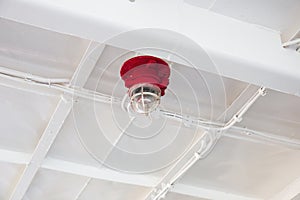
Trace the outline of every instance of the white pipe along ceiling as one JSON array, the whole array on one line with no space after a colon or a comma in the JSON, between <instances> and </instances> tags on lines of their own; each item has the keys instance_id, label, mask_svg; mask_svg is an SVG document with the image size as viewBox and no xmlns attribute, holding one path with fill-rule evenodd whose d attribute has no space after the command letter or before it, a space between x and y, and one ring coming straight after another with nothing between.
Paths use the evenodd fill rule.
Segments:
<instances>
[{"instance_id":1,"label":"white pipe along ceiling","mask_svg":"<svg viewBox=\"0 0 300 200\"><path fill-rule=\"evenodd\" d=\"M164 1L128 0L96 1L2 0L0 4L0 167L0 200L164 200L300 200L300 53L299 32L300 2L296 0L283 1L277 0L248 1L226 0L192 0Z\"/></svg>"}]
</instances>

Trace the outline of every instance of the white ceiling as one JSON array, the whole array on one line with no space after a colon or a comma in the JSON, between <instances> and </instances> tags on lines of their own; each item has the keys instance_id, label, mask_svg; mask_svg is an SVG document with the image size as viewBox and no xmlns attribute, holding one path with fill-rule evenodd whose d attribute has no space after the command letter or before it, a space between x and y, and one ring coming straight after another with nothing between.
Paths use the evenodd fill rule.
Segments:
<instances>
[{"instance_id":1,"label":"white ceiling","mask_svg":"<svg viewBox=\"0 0 300 200\"><path fill-rule=\"evenodd\" d=\"M284 41L293 37L300 29L300 23L298 19L300 18L300 2L297 0L254 0L250 1L242 0L206 0L202 1L192 0L185 0L186 3L206 9L208 9L219 14L227 16L243 21L253 24L259 25L267 28L281 32L284 36Z\"/></svg>"},{"instance_id":2,"label":"white ceiling","mask_svg":"<svg viewBox=\"0 0 300 200\"><path fill-rule=\"evenodd\" d=\"M1 113L0 117L2 124L0 128L0 144L1 148L30 153L34 150L36 145L54 110L60 96L45 96L26 91L18 90L10 87L0 86L0 102Z\"/></svg>"},{"instance_id":3,"label":"white ceiling","mask_svg":"<svg viewBox=\"0 0 300 200\"><path fill-rule=\"evenodd\" d=\"M261 85L284 92L299 96L298 80L300 76L299 65L299 54L293 51L286 51L282 46L281 33L275 30L251 22L240 20L189 4L181 0L175 3L173 0L153 1L140 0L135 2L114 0L108 1L102 0L72 1L66 0L56 1L42 0L44 1L30 0L26 1L20 0L3 0L0 10L0 17L58 32L104 43L109 41L111 45L131 50L137 44L147 45L152 42L153 47L165 47L169 50L183 51L187 55L199 60L199 52L195 50L191 44L204 49L207 54L212 58L221 76L229 77L257 85ZM272 1L270 9L278 9L274 17L276 20L277 14L287 21L283 20L286 25L291 21L296 23L300 20L294 20L286 17L286 8L292 5L294 9L300 5L295 1ZM249 18L256 15L260 8L268 10L269 4L258 1L251 1L244 4L235 2L234 13L241 13L238 11L248 8L257 8L258 11L249 12ZM257 21L263 21L270 18L271 12L267 12L258 17ZM206 71L215 72L215 68L202 65L198 67ZM299 29L300 25L295 25L289 33L294 35ZM154 30L167 30L173 34L160 34ZM152 53L154 55L165 58L164 54L160 52ZM281 84L276 80L280 79L284 80L285 84ZM224 1L216 1L217 5ZM132 37L123 39L128 35ZM192 48L194 53L189 53ZM279 58L274 61L274 57Z\"/></svg>"},{"instance_id":4,"label":"white ceiling","mask_svg":"<svg viewBox=\"0 0 300 200\"><path fill-rule=\"evenodd\" d=\"M34 69L34 74L46 77L51 77L70 78L78 64L88 44L87 40L80 39L56 33L42 29L38 29L22 24L0 19L1 30L6 30L0 32L0 40L1 46L0 51L1 53L0 66L10 67L8 68L28 73L32 73ZM27 39L23 40L25 36Z\"/></svg>"},{"instance_id":5,"label":"white ceiling","mask_svg":"<svg viewBox=\"0 0 300 200\"><path fill-rule=\"evenodd\" d=\"M160 181L172 165L204 131L171 119L154 117L151 125L146 128L140 128L139 120L126 127L129 122L128 115L121 108L119 103L111 104L96 102L67 94L50 87L40 87L30 82L19 82L2 77L0 79L0 118L2 123L0 130L0 199L9 199L22 176L22 172L26 166L37 168L37 173L33 175L33 180L28 179L29 184L25 191L24 200L44 199L49 200L89 199L120 200L144 199L147 195ZM300 97L269 89L267 95L259 99L244 117L243 121L221 139L212 153L205 159L198 162L178 183L187 187L192 187L193 191L174 188L165 199L196 200L211 199L217 193L220 199L227 194L235 195L236 199L270 199L300 177L299 170L300 165L299 154L300 104ZM85 59L85 53L95 42L66 34L59 33L7 20L0 19L0 38L0 65L5 68L49 78L72 78ZM162 101L162 107L168 110L225 123L248 99L259 87L249 83L225 77L173 62L170 85ZM121 98L127 93L119 76L119 70L123 61L137 53L109 45L105 45L99 57L84 61L96 63L82 88L91 91L95 91ZM48 137L53 137L53 143L46 139L49 143L49 150L44 146L36 148L43 137L47 124L62 124L56 135L48 132ZM56 121L51 117L57 110L57 105L72 101L71 113L65 113L66 119ZM216 1L211 9L217 12L229 15L233 9L230 5L237 2ZM44 151L48 154L41 159L37 167L30 157L40 151ZM264 136L266 140L262 141L251 134L252 132ZM278 138L287 144L275 144ZM249 5L249 9L258 9ZM200 6L211 6L207 3ZM246 4L240 4L246 9ZM75 80L72 85L78 85Z\"/></svg>"},{"instance_id":6,"label":"white ceiling","mask_svg":"<svg viewBox=\"0 0 300 200\"><path fill-rule=\"evenodd\" d=\"M82 200L99 199L103 200L107 199L116 200L122 199L126 200L137 199L141 198L149 192L150 188L148 188L137 186L125 184L117 184L113 182L100 180L91 179L87 177L77 176L59 172L48 170L40 170L36 177L32 183L33 187L28 191L24 199L25 200L51 199L55 200L66 199L75 199ZM116 191L114 192L106 192L108 191Z\"/></svg>"},{"instance_id":7,"label":"white ceiling","mask_svg":"<svg viewBox=\"0 0 300 200\"><path fill-rule=\"evenodd\" d=\"M1 176L0 183L0 198L3 199L9 199L9 195L10 196L16 182L20 176L24 167L24 166L13 164L8 163L0 162L0 178Z\"/></svg>"},{"instance_id":8,"label":"white ceiling","mask_svg":"<svg viewBox=\"0 0 300 200\"><path fill-rule=\"evenodd\" d=\"M299 168L300 166L300 162L299 158L300 154L299 150L293 150L272 145L250 143L248 142L235 140L227 138L222 138L210 156L206 159L197 163L183 178L180 182L184 184L218 190L231 193L262 199L270 199L275 194L284 189L287 185L295 180L295 178L300 176Z\"/></svg>"},{"instance_id":9,"label":"white ceiling","mask_svg":"<svg viewBox=\"0 0 300 200\"><path fill-rule=\"evenodd\" d=\"M202 8L207 9L220 14L231 17L254 24L257 24L275 30L280 31L284 31L294 24L296 20L293 20L300 17L299 11L300 7L299 1L295 0L256 0L250 1L242 0L206 0L202 1L192 0L185 0L185 2L195 6L198 6Z\"/></svg>"}]
</instances>

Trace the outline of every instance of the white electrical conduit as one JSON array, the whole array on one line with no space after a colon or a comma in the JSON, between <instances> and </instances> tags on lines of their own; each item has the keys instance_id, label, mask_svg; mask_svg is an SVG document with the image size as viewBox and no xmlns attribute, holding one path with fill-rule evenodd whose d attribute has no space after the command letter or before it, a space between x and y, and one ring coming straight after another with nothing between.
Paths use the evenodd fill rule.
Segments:
<instances>
[{"instance_id":1,"label":"white electrical conduit","mask_svg":"<svg viewBox=\"0 0 300 200\"><path fill-rule=\"evenodd\" d=\"M245 128L236 126L232 126L230 132L223 134L227 137L243 140L247 140L250 141L255 142L272 145L280 145L290 149L294 149L299 150L300 148L300 140L288 138L284 136L276 135L268 133L264 133L257 131L252 130Z\"/></svg>"},{"instance_id":2,"label":"white electrical conduit","mask_svg":"<svg viewBox=\"0 0 300 200\"><path fill-rule=\"evenodd\" d=\"M124 96L123 100L104 94L96 92L92 92L88 90L81 88L74 88L69 85L69 79L52 79L41 77L18 71L0 67L0 77L1 77L15 81L34 85L53 89L64 92L71 95L74 95L74 97L80 97L91 100L104 103L112 103L110 102L120 103L123 107L126 103L127 95ZM202 119L197 119L192 117L179 114L164 110L158 110L159 114L165 117L171 118L171 119L183 121L185 125L186 124L197 126L206 130L222 129L226 129L226 125L222 123L218 123L209 121ZM233 128L241 132L250 132L251 135L257 136L273 142L282 144L286 144L290 146L300 146L299 142L287 138L283 138L270 134L252 131L253 130L246 130L243 128L235 127ZM124 108L122 109L126 110L129 108Z\"/></svg>"},{"instance_id":3,"label":"white electrical conduit","mask_svg":"<svg viewBox=\"0 0 300 200\"><path fill-rule=\"evenodd\" d=\"M165 184L163 182L162 185L162 189L158 190L158 193L151 195L151 199L154 200L159 200L165 198L166 194L171 190L174 185L175 182L184 174L199 160L198 157L200 157L200 154L196 152L192 158L186 162L184 166L171 178L169 182ZM200 150L204 149L205 145L204 141L202 139L201 141L201 145L199 149Z\"/></svg>"},{"instance_id":4,"label":"white electrical conduit","mask_svg":"<svg viewBox=\"0 0 300 200\"><path fill-rule=\"evenodd\" d=\"M212 150L221 136L223 131L227 130L237 123L241 121L243 116L247 111L255 102L260 96L264 96L266 94L266 90L265 87L261 87L232 118L228 121L225 125L218 128L214 127L215 128L208 128L208 132L206 132L200 142L201 142L199 150L194 153L193 157L190 158L185 164L167 183L163 184L162 183L162 188L157 191L160 191L152 196L152 200L159 200L165 198L165 195L170 191L172 187L178 180L180 178L199 160L205 158ZM209 141L207 145L205 142L205 137L209 137ZM176 115L176 119L177 118L182 116Z\"/></svg>"},{"instance_id":5,"label":"white electrical conduit","mask_svg":"<svg viewBox=\"0 0 300 200\"><path fill-rule=\"evenodd\" d=\"M103 103L110 103L112 102L119 103L123 106L126 105L127 95L124 96L123 100L100 93L96 92L92 92L88 90L81 88L72 88L69 84L69 79L52 79L41 77L18 71L0 67L0 77L1 77L15 81L53 89L64 92L71 95L74 95L74 97L81 97L87 99L92 100ZM171 119L183 121L185 125L186 124L197 126L206 130L223 129L227 129L225 124L213 122L201 119L197 119L192 117L179 114L164 110L158 110L159 114L165 117L171 118ZM292 140L288 138L283 138L275 136L271 134L257 132L250 130L245 130L244 128L234 127L234 128L241 132L250 132L251 135L266 139L267 141L271 141L274 143L278 143L290 146L300 146L299 142ZM124 110L129 109L123 107Z\"/></svg>"},{"instance_id":6,"label":"white electrical conduit","mask_svg":"<svg viewBox=\"0 0 300 200\"><path fill-rule=\"evenodd\" d=\"M14 80L19 79L27 80L28 81L32 81L38 83L51 85L52 84L65 84L69 83L69 79L61 78L49 79L51 78L46 78L34 75L27 73L22 72L10 69L3 67L0 66L0 73L1 75L7 77L5 78L9 78L9 77Z\"/></svg>"},{"instance_id":7,"label":"white electrical conduit","mask_svg":"<svg viewBox=\"0 0 300 200\"><path fill-rule=\"evenodd\" d=\"M241 121L242 117L253 104L260 96L264 96L266 93L266 89L262 86L246 103L226 124L217 123L203 120L201 119L193 119L187 116L185 117L182 115L163 110L159 110L162 115L171 118L177 119L190 124L190 125L194 125L204 129L209 130L224 131L230 128L236 123Z\"/></svg>"},{"instance_id":8,"label":"white electrical conduit","mask_svg":"<svg viewBox=\"0 0 300 200\"><path fill-rule=\"evenodd\" d=\"M98 102L105 103L117 103L121 102L121 99L117 98L104 94L97 92L92 92L89 90L88 90L81 88L73 88L68 86L62 85L54 84L50 87L61 91L74 96L75 97L80 97Z\"/></svg>"},{"instance_id":9,"label":"white electrical conduit","mask_svg":"<svg viewBox=\"0 0 300 200\"><path fill-rule=\"evenodd\" d=\"M213 122L201 119L197 119L168 111L162 110L157 110L162 116L182 121L186 124L193 125L202 128L208 132L203 137L208 137L209 141L207 145L205 142L205 138L202 138L199 150L195 152L192 158L173 176L153 198L153 200L158 200L164 197L167 192L171 189L175 182L199 160L207 156L213 148L221 135L222 132L227 130L242 120L242 117L258 98L266 94L266 89L262 86L231 119L225 124ZM0 66L0 76L15 81L28 83L39 86L55 89L74 96L75 97L79 97L104 103L121 103L123 110L128 110L124 106L126 102L126 96L122 99L117 98L104 94L80 88L76 88L69 85L69 79L59 78L46 78L10 69L4 68ZM252 134L270 141L297 146L298 147L300 145L298 141L294 141L286 138L279 138L270 134L264 134L259 132L251 131ZM246 129L235 127L233 128L243 131Z\"/></svg>"},{"instance_id":10,"label":"white electrical conduit","mask_svg":"<svg viewBox=\"0 0 300 200\"><path fill-rule=\"evenodd\" d=\"M283 43L283 45L281 46L286 47L294 45L299 44L300 44L300 38L297 39L296 39Z\"/></svg>"},{"instance_id":11,"label":"white electrical conduit","mask_svg":"<svg viewBox=\"0 0 300 200\"><path fill-rule=\"evenodd\" d=\"M100 102L108 103L111 102L117 102L115 103L121 102L123 107L126 100L125 96L122 100L108 95L96 92L92 92L88 90L81 88L74 88L71 86L69 86L69 79L56 78L54 79L46 78L6 68L0 66L0 76L14 80L23 82L26 81L36 85L42 86L59 90L68 94ZM241 120L241 117L248 109L259 96L265 92L265 88L261 88L244 106L231 120L221 127L217 127L213 128L221 130L219 131L226 130L238 121ZM184 118L182 115L162 110L159 110L163 116L169 117L186 121L191 121L191 123L199 126L205 129L212 129L211 125L218 126L218 124L212 122L208 122L204 120L194 120L188 117Z\"/></svg>"},{"instance_id":12,"label":"white electrical conduit","mask_svg":"<svg viewBox=\"0 0 300 200\"><path fill-rule=\"evenodd\" d=\"M99 102L107 103L108 102L120 102L120 100L116 98L111 97L111 96L96 92L92 92L88 90L81 88L74 88L69 85L70 80L65 78L46 78L14 70L5 68L0 66L0 77L3 77L14 81L21 82L25 83L24 82L39 86L55 89L74 96L92 100Z\"/></svg>"}]
</instances>

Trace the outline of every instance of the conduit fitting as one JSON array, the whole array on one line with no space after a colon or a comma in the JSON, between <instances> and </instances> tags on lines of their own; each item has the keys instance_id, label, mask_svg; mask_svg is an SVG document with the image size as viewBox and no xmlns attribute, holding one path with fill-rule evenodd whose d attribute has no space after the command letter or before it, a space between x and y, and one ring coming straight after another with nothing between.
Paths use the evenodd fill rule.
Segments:
<instances>
[{"instance_id":1,"label":"conduit fitting","mask_svg":"<svg viewBox=\"0 0 300 200\"><path fill-rule=\"evenodd\" d=\"M234 116L234 121L237 122L241 122L243 118L241 116L237 115Z\"/></svg>"},{"instance_id":2,"label":"conduit fitting","mask_svg":"<svg viewBox=\"0 0 300 200\"><path fill-rule=\"evenodd\" d=\"M261 87L259 90L259 94L262 96L265 96L267 92L266 93L266 88L265 87Z\"/></svg>"},{"instance_id":3,"label":"conduit fitting","mask_svg":"<svg viewBox=\"0 0 300 200\"><path fill-rule=\"evenodd\" d=\"M296 39L286 42L282 45L284 48L291 46L300 44L300 38Z\"/></svg>"},{"instance_id":4,"label":"conduit fitting","mask_svg":"<svg viewBox=\"0 0 300 200\"><path fill-rule=\"evenodd\" d=\"M161 188L164 188L158 191L157 195L152 196L152 199L155 200L160 200L165 199L167 193L172 189L173 185L174 184L169 183L165 184L166 183L162 183L161 185Z\"/></svg>"},{"instance_id":5,"label":"conduit fitting","mask_svg":"<svg viewBox=\"0 0 300 200\"><path fill-rule=\"evenodd\" d=\"M201 158L200 152L195 152L194 155L197 160Z\"/></svg>"},{"instance_id":6,"label":"conduit fitting","mask_svg":"<svg viewBox=\"0 0 300 200\"><path fill-rule=\"evenodd\" d=\"M263 96L266 94L266 90L263 86L256 91L256 92L241 108L226 124L221 127L217 127L213 128L202 126L205 128L209 131L214 131L212 132L206 132L204 136L201 139L201 145L198 151L194 152L193 156L176 172L175 173L168 181L172 185L174 185L178 180L181 177L198 161L201 159L205 158L212 150L215 146L217 142L222 135L220 134L214 135L215 131L219 132L227 130L242 120L242 117L248 110L256 101L259 97ZM155 193L154 198L153 198L151 194L151 200L158 200L170 190L169 187L162 185L162 188L159 193ZM184 120L183 116L178 115L176 114L172 114L168 112L165 112L166 116L177 118L183 120ZM216 124L214 123L207 123L210 124Z\"/></svg>"},{"instance_id":7,"label":"conduit fitting","mask_svg":"<svg viewBox=\"0 0 300 200\"><path fill-rule=\"evenodd\" d=\"M121 77L125 83L125 87L129 88L128 93L130 100L131 109L135 112L142 114L148 114L156 109L160 103L161 96L164 96L167 87L169 83L170 69L169 65L163 60L159 58L151 56L138 56L130 59L123 63L120 72Z\"/></svg>"}]
</instances>

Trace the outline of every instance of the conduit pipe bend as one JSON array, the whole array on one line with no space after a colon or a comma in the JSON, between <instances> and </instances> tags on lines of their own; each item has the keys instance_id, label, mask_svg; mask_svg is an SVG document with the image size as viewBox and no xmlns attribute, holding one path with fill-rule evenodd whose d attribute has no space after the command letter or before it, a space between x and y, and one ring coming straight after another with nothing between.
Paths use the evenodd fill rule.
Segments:
<instances>
[{"instance_id":1,"label":"conduit pipe bend","mask_svg":"<svg viewBox=\"0 0 300 200\"><path fill-rule=\"evenodd\" d=\"M123 110L128 111L124 104L126 104L127 98L126 100L127 94L123 99L119 99L115 97L97 92L92 92L83 88L79 88L73 87L69 84L70 80L66 78L46 78L6 68L0 66L0 77L11 79L20 82L28 82L35 85L40 86L51 88L76 96L99 102L108 103L121 103ZM162 116L175 119L177 120L181 120L187 124L194 125L209 131L215 130L216 131L225 131L231 127L237 122L241 121L243 115L256 100L260 96L264 96L266 89L262 86L235 115L225 124L218 123L205 120L201 119L195 119L189 116L186 116L168 111L162 110L157 110Z\"/></svg>"},{"instance_id":2,"label":"conduit pipe bend","mask_svg":"<svg viewBox=\"0 0 300 200\"><path fill-rule=\"evenodd\" d=\"M162 183L160 188L155 189L153 194L150 194L151 200L159 200L164 199L167 193L171 190L174 185L195 163L201 159L205 158L212 150L222 135L222 132L227 130L233 126L237 123L241 121L243 116L247 111L255 102L260 96L265 96L266 92L266 88L261 86L257 91L233 117L224 125L220 127L215 127L211 128L206 126L207 130L200 140L200 146L199 150L194 153L192 157L188 160L180 170L176 172L174 176L170 180L165 183ZM181 117L177 115L173 117Z\"/></svg>"},{"instance_id":3,"label":"conduit pipe bend","mask_svg":"<svg viewBox=\"0 0 300 200\"><path fill-rule=\"evenodd\" d=\"M300 37L299 39L296 39L283 43L282 47L283 46L285 48L290 46L300 44Z\"/></svg>"},{"instance_id":4,"label":"conduit pipe bend","mask_svg":"<svg viewBox=\"0 0 300 200\"><path fill-rule=\"evenodd\" d=\"M168 192L172 187L178 180L184 174L199 160L205 158L211 151L218 141L221 136L222 136L222 132L226 131L237 123L241 121L243 116L247 111L255 102L260 96L264 96L266 93L266 88L261 86L257 91L245 104L228 122L224 124L208 121L201 119L194 119L188 116L185 116L167 111L163 110L157 110L163 116L174 119L183 121L184 122L202 128L206 131L200 140L200 148L193 155L175 175L166 183L161 183L161 189L156 190L156 192L151 195L151 200L158 200L163 199ZM59 78L50 79L29 74L5 68L0 67L0 77L11 79L15 81L24 82L29 82L36 85L45 87L49 87L72 95L96 101L106 103L121 103L123 109L127 110L124 106L126 99L120 99L107 95L96 92L92 92L88 90L81 88L76 88L69 85L69 79Z\"/></svg>"}]
</instances>

